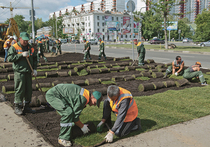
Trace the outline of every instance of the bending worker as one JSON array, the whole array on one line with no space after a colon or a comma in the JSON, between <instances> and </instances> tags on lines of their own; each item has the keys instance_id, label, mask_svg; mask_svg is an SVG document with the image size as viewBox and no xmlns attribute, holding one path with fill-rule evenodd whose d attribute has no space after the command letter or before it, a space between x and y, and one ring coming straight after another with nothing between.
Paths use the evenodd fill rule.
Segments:
<instances>
[{"instance_id":1,"label":"bending worker","mask_svg":"<svg viewBox=\"0 0 210 147\"><path fill-rule=\"evenodd\" d=\"M37 56L33 49L28 43L29 38L29 34L25 32L21 32L20 35L19 42L10 47L8 54L8 60L9 62L13 62L14 78L15 96L14 100L15 106L15 114L20 115L24 113L32 113L36 112L34 111L29 107L29 103L31 102L32 90L32 72L34 76L37 76L37 70L36 72L37 66ZM33 69L33 71L31 71L31 69L28 63L26 58L28 58L29 62L31 65ZM24 99L24 108L22 112L22 105Z\"/></svg>"},{"instance_id":2,"label":"bending worker","mask_svg":"<svg viewBox=\"0 0 210 147\"><path fill-rule=\"evenodd\" d=\"M142 42L137 42L137 39L135 39L134 42L135 45L137 45L138 58L139 62L138 61L138 66L143 66L144 64L145 54L146 52L144 46Z\"/></svg>"},{"instance_id":3,"label":"bending worker","mask_svg":"<svg viewBox=\"0 0 210 147\"><path fill-rule=\"evenodd\" d=\"M84 56L84 60L88 59L87 58L88 56L91 61L91 58L90 53L91 47L89 41L86 41L85 37L83 40L85 43L84 47L83 52L85 52Z\"/></svg>"},{"instance_id":4,"label":"bending worker","mask_svg":"<svg viewBox=\"0 0 210 147\"><path fill-rule=\"evenodd\" d=\"M105 59L106 60L107 59L105 53L105 48L104 43L101 39L100 37L99 40L100 44L99 49L100 53L99 54L99 58L97 59L101 60L101 59L102 54Z\"/></svg>"},{"instance_id":5,"label":"bending worker","mask_svg":"<svg viewBox=\"0 0 210 147\"><path fill-rule=\"evenodd\" d=\"M192 79L194 77L199 78L199 79L201 83L201 85L205 85L204 86L208 85L207 82L206 82L204 77L202 71L200 71L201 64L200 62L196 62L195 65L190 66L190 67L185 70L184 71L183 77L186 79Z\"/></svg>"},{"instance_id":6,"label":"bending worker","mask_svg":"<svg viewBox=\"0 0 210 147\"><path fill-rule=\"evenodd\" d=\"M167 78L167 74L168 75L172 73L172 75L177 75L175 76L182 75L183 75L184 71L184 62L181 58L180 56L176 56L176 59L173 61L171 67L170 65L166 71L166 73L163 78Z\"/></svg>"},{"instance_id":7,"label":"bending worker","mask_svg":"<svg viewBox=\"0 0 210 147\"><path fill-rule=\"evenodd\" d=\"M114 134L119 137L125 136L134 130L140 130L141 128L140 120L141 119L137 118L138 113L138 109L135 101L133 98L132 94L127 90L117 86L113 85L112 85L108 87L107 92L108 98L104 101L103 112L103 116L101 121L97 126L97 130L98 132L102 130L104 123L110 124L111 120L111 111L112 111L116 114L117 118L117 119L114 124L114 125L105 137L107 143L108 142L112 142L113 140Z\"/></svg>"},{"instance_id":8,"label":"bending worker","mask_svg":"<svg viewBox=\"0 0 210 147\"><path fill-rule=\"evenodd\" d=\"M87 125L82 123L79 118L80 114L87 104L96 106L97 105L99 107L101 99L102 99L102 95L99 91L94 91L92 94L87 90L77 85L71 84L59 84L47 91L46 95L46 99L49 104L54 108L56 109L58 113L62 116L60 121L60 125L61 127L59 136L58 141L58 143L66 147L71 146L71 141L70 143L71 135L71 130L74 125L78 126L83 132L85 134L89 132L89 129Z\"/></svg>"},{"instance_id":9,"label":"bending worker","mask_svg":"<svg viewBox=\"0 0 210 147\"><path fill-rule=\"evenodd\" d=\"M45 61L46 62L47 62L47 58L44 56L43 45L42 41L41 40L43 39L40 38L38 42L38 47L37 45L38 50L37 57L37 61L39 64L40 56L42 56L42 57Z\"/></svg>"}]
</instances>

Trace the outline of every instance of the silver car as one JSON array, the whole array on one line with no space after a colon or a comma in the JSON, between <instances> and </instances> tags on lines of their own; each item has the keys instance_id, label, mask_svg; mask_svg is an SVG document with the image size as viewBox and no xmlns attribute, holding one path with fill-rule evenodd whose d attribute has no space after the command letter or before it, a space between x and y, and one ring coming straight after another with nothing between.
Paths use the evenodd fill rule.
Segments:
<instances>
[{"instance_id":1,"label":"silver car","mask_svg":"<svg viewBox=\"0 0 210 147\"><path fill-rule=\"evenodd\" d=\"M210 40L206 42L201 42L200 45L201 47L210 46Z\"/></svg>"},{"instance_id":2,"label":"silver car","mask_svg":"<svg viewBox=\"0 0 210 147\"><path fill-rule=\"evenodd\" d=\"M188 43L193 42L193 40L189 38L184 38L183 41L183 43Z\"/></svg>"}]
</instances>

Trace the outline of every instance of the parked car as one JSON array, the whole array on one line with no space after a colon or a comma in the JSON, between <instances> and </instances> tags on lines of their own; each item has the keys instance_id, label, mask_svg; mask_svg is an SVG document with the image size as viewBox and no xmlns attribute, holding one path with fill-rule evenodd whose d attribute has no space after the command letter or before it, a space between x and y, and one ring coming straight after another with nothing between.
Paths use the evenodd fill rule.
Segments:
<instances>
[{"instance_id":1,"label":"parked car","mask_svg":"<svg viewBox=\"0 0 210 147\"><path fill-rule=\"evenodd\" d=\"M78 40L72 40L72 42L70 43L75 44L80 44L80 41Z\"/></svg>"},{"instance_id":2,"label":"parked car","mask_svg":"<svg viewBox=\"0 0 210 147\"><path fill-rule=\"evenodd\" d=\"M193 40L189 38L185 38L181 41L184 43L188 43L193 42Z\"/></svg>"},{"instance_id":3,"label":"parked car","mask_svg":"<svg viewBox=\"0 0 210 147\"><path fill-rule=\"evenodd\" d=\"M94 44L97 45L98 43L99 42L95 39L90 39L89 42L92 46Z\"/></svg>"},{"instance_id":4,"label":"parked car","mask_svg":"<svg viewBox=\"0 0 210 147\"><path fill-rule=\"evenodd\" d=\"M54 40L50 39L49 40L49 46L51 46L56 43Z\"/></svg>"},{"instance_id":5,"label":"parked car","mask_svg":"<svg viewBox=\"0 0 210 147\"><path fill-rule=\"evenodd\" d=\"M61 43L67 43L67 39L60 39Z\"/></svg>"},{"instance_id":6,"label":"parked car","mask_svg":"<svg viewBox=\"0 0 210 147\"><path fill-rule=\"evenodd\" d=\"M165 42L166 41L156 38L151 40L148 42L151 44L164 44Z\"/></svg>"},{"instance_id":7,"label":"parked car","mask_svg":"<svg viewBox=\"0 0 210 147\"><path fill-rule=\"evenodd\" d=\"M210 40L206 42L201 42L200 45L201 47L210 46Z\"/></svg>"}]
</instances>

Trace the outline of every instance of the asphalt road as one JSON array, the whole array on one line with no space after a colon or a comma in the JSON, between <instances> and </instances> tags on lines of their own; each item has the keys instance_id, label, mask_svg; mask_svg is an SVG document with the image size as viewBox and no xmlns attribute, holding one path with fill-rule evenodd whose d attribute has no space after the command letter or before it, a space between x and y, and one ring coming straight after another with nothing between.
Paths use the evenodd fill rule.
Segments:
<instances>
[{"instance_id":1,"label":"asphalt road","mask_svg":"<svg viewBox=\"0 0 210 147\"><path fill-rule=\"evenodd\" d=\"M185 53L179 52L181 53L173 52L155 51L148 51L147 49L145 59L153 59L156 61L154 62L163 63L169 63L175 60L175 58L177 55L181 56L184 61L186 66L189 66L195 64L196 60L197 61L201 62L202 66L202 68L206 68L210 69L209 59L210 55L198 54L189 53ZM117 49L109 48L105 48L105 52L106 56L113 57L122 57L129 56L132 60L133 56L132 53L132 49L121 49L115 48ZM74 52L83 53L82 51L84 47L84 44L62 44L62 50L65 51ZM99 50L99 46L97 45L91 45L91 54L98 55L99 53L98 48ZM134 59L138 58L137 57L136 47L134 45Z\"/></svg>"}]
</instances>

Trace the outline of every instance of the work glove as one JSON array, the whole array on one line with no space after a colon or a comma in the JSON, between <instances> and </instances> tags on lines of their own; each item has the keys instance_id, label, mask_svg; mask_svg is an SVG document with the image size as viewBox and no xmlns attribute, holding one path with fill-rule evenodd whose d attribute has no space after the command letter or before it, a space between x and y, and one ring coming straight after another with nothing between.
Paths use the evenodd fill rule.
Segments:
<instances>
[{"instance_id":1,"label":"work glove","mask_svg":"<svg viewBox=\"0 0 210 147\"><path fill-rule=\"evenodd\" d=\"M23 57L28 57L29 55L28 51L23 51L25 52L22 52Z\"/></svg>"},{"instance_id":2,"label":"work glove","mask_svg":"<svg viewBox=\"0 0 210 147\"><path fill-rule=\"evenodd\" d=\"M87 52L87 50L83 51L86 52Z\"/></svg>"},{"instance_id":3,"label":"work glove","mask_svg":"<svg viewBox=\"0 0 210 147\"><path fill-rule=\"evenodd\" d=\"M113 142L114 133L113 135L111 132L107 132L109 133L105 136L106 142Z\"/></svg>"},{"instance_id":4,"label":"work glove","mask_svg":"<svg viewBox=\"0 0 210 147\"><path fill-rule=\"evenodd\" d=\"M33 75L36 76L37 76L37 70L33 70Z\"/></svg>"},{"instance_id":5,"label":"work glove","mask_svg":"<svg viewBox=\"0 0 210 147\"><path fill-rule=\"evenodd\" d=\"M97 126L97 132L101 133L103 130L103 126L104 122L101 121Z\"/></svg>"},{"instance_id":6,"label":"work glove","mask_svg":"<svg viewBox=\"0 0 210 147\"><path fill-rule=\"evenodd\" d=\"M42 52L38 51L38 55L39 54Z\"/></svg>"},{"instance_id":7,"label":"work glove","mask_svg":"<svg viewBox=\"0 0 210 147\"><path fill-rule=\"evenodd\" d=\"M178 74L179 73L175 72L175 75L178 76Z\"/></svg>"},{"instance_id":8,"label":"work glove","mask_svg":"<svg viewBox=\"0 0 210 147\"><path fill-rule=\"evenodd\" d=\"M80 129L82 130L84 134L86 134L90 131L87 124L86 124Z\"/></svg>"}]
</instances>

